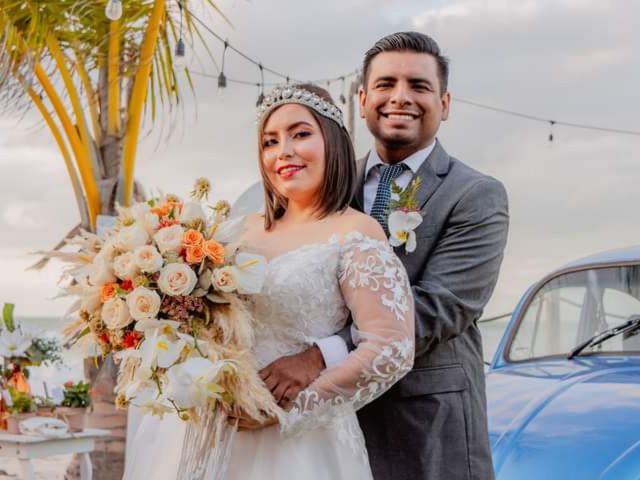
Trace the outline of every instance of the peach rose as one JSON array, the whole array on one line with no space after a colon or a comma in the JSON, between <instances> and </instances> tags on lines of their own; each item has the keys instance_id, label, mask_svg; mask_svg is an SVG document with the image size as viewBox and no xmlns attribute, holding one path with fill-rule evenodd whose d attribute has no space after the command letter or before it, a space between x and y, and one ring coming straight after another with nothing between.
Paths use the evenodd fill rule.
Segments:
<instances>
[{"instance_id":1,"label":"peach rose","mask_svg":"<svg viewBox=\"0 0 640 480\"><path fill-rule=\"evenodd\" d=\"M103 303L112 298L115 297L117 290L117 284L113 283L109 283L102 286L100 292L100 301Z\"/></svg>"},{"instance_id":2,"label":"peach rose","mask_svg":"<svg viewBox=\"0 0 640 480\"><path fill-rule=\"evenodd\" d=\"M193 264L197 264L201 263L205 256L205 252L202 246L196 245L187 247L186 252L186 259L187 263Z\"/></svg>"},{"instance_id":3,"label":"peach rose","mask_svg":"<svg viewBox=\"0 0 640 480\"><path fill-rule=\"evenodd\" d=\"M186 247L197 246L202 246L204 239L202 234L198 231L193 229L188 229L183 235L183 243Z\"/></svg>"},{"instance_id":4,"label":"peach rose","mask_svg":"<svg viewBox=\"0 0 640 480\"><path fill-rule=\"evenodd\" d=\"M209 240L204 242L203 249L205 254L213 263L218 265L224 263L225 255L225 251L223 245L218 242L214 240Z\"/></svg>"},{"instance_id":5,"label":"peach rose","mask_svg":"<svg viewBox=\"0 0 640 480\"><path fill-rule=\"evenodd\" d=\"M165 266L161 271L158 281L158 285L161 291L166 294L172 296L180 296L189 295L196 285L199 280L193 270L188 265L180 263L173 263Z\"/></svg>"},{"instance_id":6,"label":"peach rose","mask_svg":"<svg viewBox=\"0 0 640 480\"><path fill-rule=\"evenodd\" d=\"M228 267L223 267L216 270L212 273L212 283L217 290L227 293L232 292L238 288L239 280L238 269L233 266L226 266Z\"/></svg>"},{"instance_id":7,"label":"peach rose","mask_svg":"<svg viewBox=\"0 0 640 480\"><path fill-rule=\"evenodd\" d=\"M138 287L126 297L126 302L131 316L136 320L142 320L155 318L159 311L161 304L161 298L156 292L145 287Z\"/></svg>"}]
</instances>

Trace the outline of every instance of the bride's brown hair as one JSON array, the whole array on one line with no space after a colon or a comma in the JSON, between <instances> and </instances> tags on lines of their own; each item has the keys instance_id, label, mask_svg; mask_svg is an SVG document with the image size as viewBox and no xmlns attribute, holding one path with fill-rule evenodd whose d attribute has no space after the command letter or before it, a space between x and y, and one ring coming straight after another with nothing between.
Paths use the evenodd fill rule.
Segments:
<instances>
[{"instance_id":1,"label":"bride's brown hair","mask_svg":"<svg viewBox=\"0 0 640 480\"><path fill-rule=\"evenodd\" d=\"M316 208L319 218L323 218L333 213L345 210L349 205L354 194L357 180L355 153L348 132L334 121L317 113L311 108L306 107L320 125L324 141L326 166L322 186L318 196ZM263 132L259 131L258 147L260 172L262 176L265 196L265 229L270 230L277 219L281 218L287 209L287 199L278 192L269 180L264 169L262 158L263 149L261 139ZM295 86L309 91L319 96L331 104L335 104L328 91L320 87L310 84L300 84ZM265 125L268 119L268 115L261 123Z\"/></svg>"}]
</instances>

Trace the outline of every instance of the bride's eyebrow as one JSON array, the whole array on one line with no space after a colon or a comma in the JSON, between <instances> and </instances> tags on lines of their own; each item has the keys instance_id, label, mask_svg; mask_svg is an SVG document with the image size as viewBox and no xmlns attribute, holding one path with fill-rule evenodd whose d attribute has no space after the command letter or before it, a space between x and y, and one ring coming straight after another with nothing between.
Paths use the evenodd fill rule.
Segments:
<instances>
[{"instance_id":1,"label":"bride's eyebrow","mask_svg":"<svg viewBox=\"0 0 640 480\"><path fill-rule=\"evenodd\" d=\"M287 130L290 131L300 126L307 126L311 128L313 128L313 126L309 123L305 121L299 121L289 126Z\"/></svg>"},{"instance_id":2,"label":"bride's eyebrow","mask_svg":"<svg viewBox=\"0 0 640 480\"><path fill-rule=\"evenodd\" d=\"M287 131L291 131L300 126L306 126L313 129L313 125L308 122L304 121L299 121L287 127ZM270 131L264 131L262 136L276 136L278 132Z\"/></svg>"}]
</instances>

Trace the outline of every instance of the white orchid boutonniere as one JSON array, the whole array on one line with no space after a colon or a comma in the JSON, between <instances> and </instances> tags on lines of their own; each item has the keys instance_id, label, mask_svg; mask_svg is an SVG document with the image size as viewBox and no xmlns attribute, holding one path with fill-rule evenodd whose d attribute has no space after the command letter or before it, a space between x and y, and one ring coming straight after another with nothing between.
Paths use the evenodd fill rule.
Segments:
<instances>
[{"instance_id":1,"label":"white orchid boutonniere","mask_svg":"<svg viewBox=\"0 0 640 480\"><path fill-rule=\"evenodd\" d=\"M389 240L391 245L394 247L405 245L405 250L407 254L415 251L417 244L415 229L422 223L423 219L421 212L419 210L415 197L422 180L417 176L406 189L403 189L393 182L391 187L392 193L392 198L389 205L389 214L387 222L390 235Z\"/></svg>"}]
</instances>

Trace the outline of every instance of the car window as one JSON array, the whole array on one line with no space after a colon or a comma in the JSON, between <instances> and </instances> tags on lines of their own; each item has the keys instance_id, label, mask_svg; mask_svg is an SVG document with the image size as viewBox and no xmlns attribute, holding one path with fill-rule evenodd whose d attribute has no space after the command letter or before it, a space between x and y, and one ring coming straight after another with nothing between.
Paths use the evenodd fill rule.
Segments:
<instances>
[{"instance_id":1,"label":"car window","mask_svg":"<svg viewBox=\"0 0 640 480\"><path fill-rule=\"evenodd\" d=\"M508 350L508 359L515 361L521 361L533 358L558 355L566 355L577 345L585 341L595 334L624 322L634 315L640 315L640 266L621 266L572 272L553 278L539 289L519 317L517 328ZM626 335L613 338L595 347L594 352L640 352L640 335Z\"/></svg>"}]
</instances>

